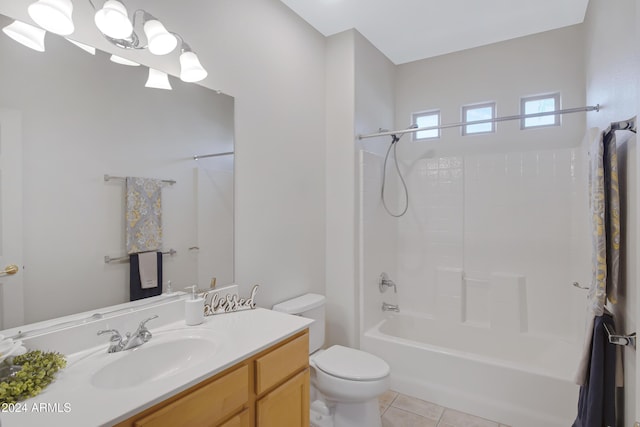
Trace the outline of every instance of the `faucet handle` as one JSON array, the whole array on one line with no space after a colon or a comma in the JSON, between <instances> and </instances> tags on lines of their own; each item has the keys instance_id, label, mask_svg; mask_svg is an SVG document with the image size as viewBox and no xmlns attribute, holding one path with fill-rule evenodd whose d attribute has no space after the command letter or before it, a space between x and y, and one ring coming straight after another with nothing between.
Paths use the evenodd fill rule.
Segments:
<instances>
[{"instance_id":1,"label":"faucet handle","mask_svg":"<svg viewBox=\"0 0 640 427\"><path fill-rule=\"evenodd\" d=\"M123 339L121 335L117 330L113 329L108 329L106 330L101 330L97 332L97 335L101 335L106 333L110 333L112 334L110 338L111 345L109 348L108 352L111 353L117 351L117 347L118 348L123 345Z\"/></svg>"},{"instance_id":2,"label":"faucet handle","mask_svg":"<svg viewBox=\"0 0 640 427\"><path fill-rule=\"evenodd\" d=\"M155 315L151 317L144 320L145 321L140 322L139 327L138 329L141 330L146 328L146 323L159 317L159 315Z\"/></svg>"},{"instance_id":3,"label":"faucet handle","mask_svg":"<svg viewBox=\"0 0 640 427\"><path fill-rule=\"evenodd\" d=\"M115 341L119 341L123 338L122 337L118 331L114 329L109 329L105 330L101 330L97 332L97 335L101 335L107 333L111 333L112 335L109 340L113 342Z\"/></svg>"},{"instance_id":4,"label":"faucet handle","mask_svg":"<svg viewBox=\"0 0 640 427\"><path fill-rule=\"evenodd\" d=\"M380 293L384 293L388 287L393 287L394 291L394 293L397 293L397 289L396 285L394 281L390 279L387 273L383 272L379 277L378 282Z\"/></svg>"},{"instance_id":5,"label":"faucet handle","mask_svg":"<svg viewBox=\"0 0 640 427\"><path fill-rule=\"evenodd\" d=\"M140 338L143 342L147 342L152 338L152 334L146 327L146 323L151 320L155 319L159 317L158 315L155 315L141 322L136 332L136 336Z\"/></svg>"}]
</instances>

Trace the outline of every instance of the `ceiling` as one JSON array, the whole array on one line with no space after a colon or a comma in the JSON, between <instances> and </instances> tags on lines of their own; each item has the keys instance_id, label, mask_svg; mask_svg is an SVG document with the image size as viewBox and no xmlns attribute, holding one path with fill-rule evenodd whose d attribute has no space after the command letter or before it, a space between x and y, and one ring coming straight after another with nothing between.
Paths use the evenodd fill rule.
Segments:
<instances>
[{"instance_id":1,"label":"ceiling","mask_svg":"<svg viewBox=\"0 0 640 427\"><path fill-rule=\"evenodd\" d=\"M322 34L328 36L354 28L365 37L395 64L400 64L497 42L580 23L584 20L588 0L280 0Z\"/></svg>"}]
</instances>

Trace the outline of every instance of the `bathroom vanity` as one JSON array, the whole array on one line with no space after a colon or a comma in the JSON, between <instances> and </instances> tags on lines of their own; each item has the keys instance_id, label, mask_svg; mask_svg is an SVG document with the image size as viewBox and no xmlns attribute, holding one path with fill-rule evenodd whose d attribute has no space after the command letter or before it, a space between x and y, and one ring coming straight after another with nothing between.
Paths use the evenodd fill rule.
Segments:
<instances>
[{"instance_id":1,"label":"bathroom vanity","mask_svg":"<svg viewBox=\"0 0 640 427\"><path fill-rule=\"evenodd\" d=\"M272 346L268 349L255 355L167 400L156 405L118 424L117 427L164 427L193 426L246 427L290 426L309 427L309 396L308 329Z\"/></svg>"},{"instance_id":2,"label":"bathroom vanity","mask_svg":"<svg viewBox=\"0 0 640 427\"><path fill-rule=\"evenodd\" d=\"M311 320L260 308L207 317L200 326L186 326L183 319L184 300L180 299L158 305L25 339L28 348L59 351L67 355L68 366L58 373L56 380L37 397L21 402L20 410L0 412L1 427L55 425L86 427L90 426L147 427L165 426L266 427L296 426L309 427L309 399L308 330ZM107 354L108 338L95 335L99 329L116 329L122 332L133 331L142 320L156 314L160 317L147 325L154 335L150 341L134 349Z\"/></svg>"}]
</instances>

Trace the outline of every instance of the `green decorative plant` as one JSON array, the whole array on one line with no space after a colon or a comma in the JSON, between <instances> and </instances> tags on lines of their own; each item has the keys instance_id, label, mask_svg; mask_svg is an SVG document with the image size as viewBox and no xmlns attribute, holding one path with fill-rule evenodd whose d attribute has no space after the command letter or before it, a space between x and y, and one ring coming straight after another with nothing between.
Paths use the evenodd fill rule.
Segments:
<instances>
[{"instance_id":1,"label":"green decorative plant","mask_svg":"<svg viewBox=\"0 0 640 427\"><path fill-rule=\"evenodd\" d=\"M56 373L62 368L66 367L66 359L62 354L55 352L43 352L39 350L34 350L14 358L12 364L21 366L21 369L13 376L1 382L0 383L0 404L11 403L15 403L20 401L37 395L53 381Z\"/></svg>"}]
</instances>

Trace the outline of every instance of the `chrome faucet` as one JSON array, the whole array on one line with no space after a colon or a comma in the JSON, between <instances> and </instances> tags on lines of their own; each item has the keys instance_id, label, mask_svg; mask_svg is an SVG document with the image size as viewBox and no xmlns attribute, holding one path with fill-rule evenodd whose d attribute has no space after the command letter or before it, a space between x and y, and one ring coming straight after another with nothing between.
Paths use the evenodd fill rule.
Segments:
<instances>
[{"instance_id":1,"label":"chrome faucet","mask_svg":"<svg viewBox=\"0 0 640 427\"><path fill-rule=\"evenodd\" d=\"M385 302L383 302L382 305L382 311L389 311L400 312L399 306L397 305L389 304Z\"/></svg>"},{"instance_id":2,"label":"chrome faucet","mask_svg":"<svg viewBox=\"0 0 640 427\"><path fill-rule=\"evenodd\" d=\"M394 291L394 293L397 293L397 289L396 285L394 281L390 279L387 273L383 272L379 277L379 282L378 280L379 288L380 292L383 293L385 292L387 288L393 287Z\"/></svg>"},{"instance_id":3,"label":"chrome faucet","mask_svg":"<svg viewBox=\"0 0 640 427\"><path fill-rule=\"evenodd\" d=\"M97 335L101 335L105 333L111 333L110 341L110 345L108 349L108 353L113 353L131 349L139 346L149 341L152 337L152 333L147 329L146 324L149 321L158 318L158 314L151 317L141 322L133 335L127 332L124 338L122 336L117 330L111 329L98 331Z\"/></svg>"}]
</instances>

